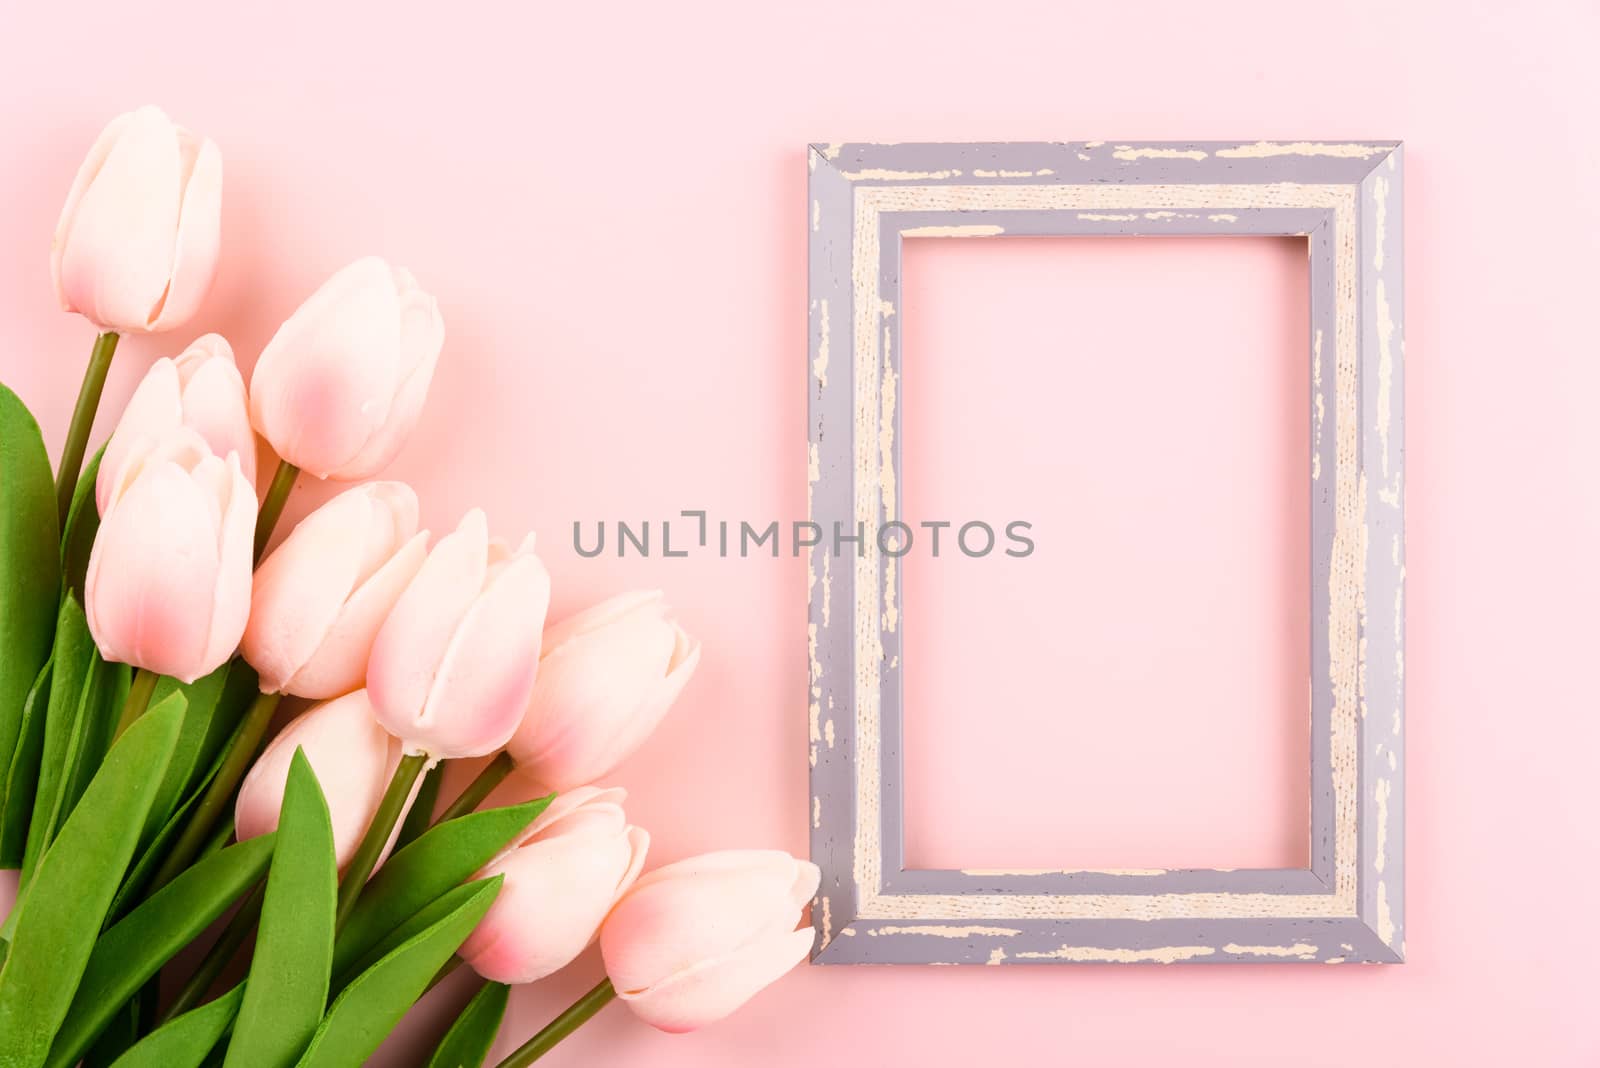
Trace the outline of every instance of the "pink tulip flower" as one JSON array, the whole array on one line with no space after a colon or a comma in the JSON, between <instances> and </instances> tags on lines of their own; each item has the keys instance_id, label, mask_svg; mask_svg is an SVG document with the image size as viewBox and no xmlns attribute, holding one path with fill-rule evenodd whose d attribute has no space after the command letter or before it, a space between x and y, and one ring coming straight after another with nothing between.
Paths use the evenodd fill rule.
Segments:
<instances>
[{"instance_id":1,"label":"pink tulip flower","mask_svg":"<svg viewBox=\"0 0 1600 1068\"><path fill-rule=\"evenodd\" d=\"M600 943L606 971L620 998L644 1021L667 1032L689 1032L726 1016L806 957L814 940L811 928L795 929L801 912L817 891L821 874L815 865L776 851L728 851L708 854L671 864L642 877L622 899L602 926Z\"/></svg>"},{"instance_id":2,"label":"pink tulip flower","mask_svg":"<svg viewBox=\"0 0 1600 1068\"><path fill-rule=\"evenodd\" d=\"M159 108L148 106L114 118L98 138L78 172L57 224L51 250L52 279L61 308L82 314L104 331L144 333L174 329L193 317L212 285L219 253L222 176L221 154L212 142L175 125Z\"/></svg>"},{"instance_id":3,"label":"pink tulip flower","mask_svg":"<svg viewBox=\"0 0 1600 1068\"><path fill-rule=\"evenodd\" d=\"M484 514L476 508L465 515L455 531L439 540L379 631L368 666L368 686L379 721L406 744L406 751L450 759L485 755L503 746L520 723L533 687L550 587L548 572L533 551L532 535L515 551L489 539Z\"/></svg>"},{"instance_id":4,"label":"pink tulip flower","mask_svg":"<svg viewBox=\"0 0 1600 1068\"><path fill-rule=\"evenodd\" d=\"M548 629L529 711L507 748L514 761L552 789L562 790L603 777L640 746L658 724L693 673L699 661L699 645L667 616L667 606L660 591L627 593L598 604Z\"/></svg>"},{"instance_id":5,"label":"pink tulip flower","mask_svg":"<svg viewBox=\"0 0 1600 1068\"><path fill-rule=\"evenodd\" d=\"M427 532L418 532L418 500L409 486L398 482L371 482L338 495L301 521L255 572L250 619L243 638L242 655L259 673L261 691L321 699L331 698L363 686L371 650L380 627L426 558Z\"/></svg>"},{"instance_id":6,"label":"pink tulip flower","mask_svg":"<svg viewBox=\"0 0 1600 1068\"><path fill-rule=\"evenodd\" d=\"M93 546L86 574L85 607L90 631L103 657L189 682L214 670L231 657L245 629L250 603L253 530L257 508L255 493L241 470L237 453L218 459L197 432L182 427L166 441L132 463L124 463L110 489L107 508Z\"/></svg>"},{"instance_id":7,"label":"pink tulip flower","mask_svg":"<svg viewBox=\"0 0 1600 1068\"><path fill-rule=\"evenodd\" d=\"M196 339L180 356L157 359L136 388L105 448L96 485L96 501L102 514L108 509L111 490L120 468L169 437L181 426L197 431L215 455L225 458L231 453L237 453L242 473L253 485L255 474L255 438L250 424L244 382L236 366L232 349L222 335L208 334Z\"/></svg>"},{"instance_id":8,"label":"pink tulip flower","mask_svg":"<svg viewBox=\"0 0 1600 1068\"><path fill-rule=\"evenodd\" d=\"M290 723L261 754L242 783L235 807L236 834L240 841L275 830L292 759L297 748L304 750L328 802L337 862L341 868L348 863L366 833L402 755L400 743L376 722L365 690L357 690L336 699L316 705ZM397 836L400 824L398 820L389 847Z\"/></svg>"},{"instance_id":9,"label":"pink tulip flower","mask_svg":"<svg viewBox=\"0 0 1600 1068\"><path fill-rule=\"evenodd\" d=\"M258 358L251 384L251 414L254 427L284 460L317 477L354 482L375 475L393 459L418 419L444 338L444 327L434 298L421 290L410 273L373 256L356 261L335 274L284 322Z\"/></svg>"},{"instance_id":10,"label":"pink tulip flower","mask_svg":"<svg viewBox=\"0 0 1600 1068\"><path fill-rule=\"evenodd\" d=\"M557 797L524 834L521 839L479 873L479 879L504 874L502 889L485 917L458 952L484 979L513 984L534 982L566 966L592 942L612 905L639 877L650 840L644 829L628 826L622 807L627 792L590 786Z\"/></svg>"}]
</instances>

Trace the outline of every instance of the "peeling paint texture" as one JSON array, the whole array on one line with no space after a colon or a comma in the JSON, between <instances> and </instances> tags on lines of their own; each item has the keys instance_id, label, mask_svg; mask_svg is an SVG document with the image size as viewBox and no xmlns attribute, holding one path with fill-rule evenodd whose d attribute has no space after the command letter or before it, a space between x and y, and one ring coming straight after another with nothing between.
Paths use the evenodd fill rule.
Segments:
<instances>
[{"instance_id":1,"label":"peeling paint texture","mask_svg":"<svg viewBox=\"0 0 1600 1068\"><path fill-rule=\"evenodd\" d=\"M825 530L867 531L860 548L834 558L827 541L809 549L808 749L811 768L811 854L824 873L817 905L815 963L977 964L1398 963L1404 955L1403 166L1398 142L1091 142L814 146L808 157L811 202L808 499L811 519ZM901 431L900 256L903 239L979 239L1000 235L1288 235L1305 237L1310 260L1311 316L1305 355L1311 367L1312 576L1311 774L1310 865L1305 869L919 870L904 866L901 761L902 637L901 574L874 534L899 515L899 463L906 442Z\"/></svg>"}]
</instances>

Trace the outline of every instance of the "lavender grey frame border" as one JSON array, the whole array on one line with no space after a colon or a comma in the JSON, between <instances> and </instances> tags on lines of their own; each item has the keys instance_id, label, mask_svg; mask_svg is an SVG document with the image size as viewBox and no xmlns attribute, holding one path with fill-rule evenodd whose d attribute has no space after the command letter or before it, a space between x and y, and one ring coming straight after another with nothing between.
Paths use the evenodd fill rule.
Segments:
<instances>
[{"instance_id":1,"label":"lavender grey frame border","mask_svg":"<svg viewBox=\"0 0 1600 1068\"><path fill-rule=\"evenodd\" d=\"M1116 871L906 870L902 850L900 590L895 564L867 538L862 556L834 556L827 537L809 555L811 852L824 877L812 914L818 935L813 963L1245 962L1294 961L1397 963L1403 960L1403 517L1402 150L1399 142L836 144L810 148L809 506L822 529L882 526L899 515L900 241L907 236L1222 234L1306 235L1311 262L1312 492L1311 864L1308 869Z\"/></svg>"}]
</instances>

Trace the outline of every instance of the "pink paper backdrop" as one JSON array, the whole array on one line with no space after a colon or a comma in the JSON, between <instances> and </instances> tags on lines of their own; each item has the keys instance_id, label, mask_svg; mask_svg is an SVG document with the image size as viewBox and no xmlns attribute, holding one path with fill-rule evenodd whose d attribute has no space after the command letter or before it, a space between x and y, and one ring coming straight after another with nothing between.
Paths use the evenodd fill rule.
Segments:
<instances>
[{"instance_id":1,"label":"pink paper backdrop","mask_svg":"<svg viewBox=\"0 0 1600 1068\"><path fill-rule=\"evenodd\" d=\"M730 519L796 518L804 510L805 142L810 140L1402 137L1408 141L1409 964L1390 968L800 969L727 1022L691 1037L664 1037L614 1007L546 1062L552 1065L1029 1064L1596 1064L1593 994L1597 707L1592 685L1600 523L1593 313L1597 276L1595 5L1573 2L1091 5L813 2L802 5L329 5L287 1L274 5L11 5L0 19L1 376L33 406L58 447L91 331L53 308L45 263L52 226L77 161L110 114L150 100L216 139L226 156L225 259L217 290L192 330L119 352L107 396L119 404L150 357L216 328L250 361L280 320L333 269L369 250L410 266L439 297L450 332L426 420L391 473L417 485L435 530L481 502L501 532L540 529L561 613L630 585L664 586L707 649L701 673L659 736L618 774L662 861L734 844L806 850L804 572L794 559L580 560L571 549L572 520L663 518L693 507ZM970 705L957 692L931 698L922 774L958 776L977 816L925 838L922 849L1057 849L1071 808L1100 798L1116 830L1059 849L1276 856L1292 848L1293 732L1277 700L1299 622L1275 623L1299 594L1270 578L1298 568L1271 494L1297 492L1269 446L1302 429L1261 415L1296 384L1255 374L1288 320L1255 321L1299 270L1267 247L1223 252L1202 293L1240 292L1241 310L1185 294L1189 252L1151 247L1150 267L1117 262L1084 309L1086 345L1161 361L1162 319L1195 318L1192 358L1218 360L1216 378L1177 377L1218 413L1199 454L1220 469L1209 493L1164 465L1167 375L1102 365L1085 374L1058 342L1068 312L1046 309L1002 348L973 350L1014 301L1005 280L1095 280L1069 253L916 254L925 295L959 294L971 307L927 311L925 396L940 413L965 392L1005 438L982 449L1039 448L1034 465L907 474L928 504L1037 510L1054 540L1008 577L1037 632L1020 644L960 641L998 602L986 576L923 570L923 604L957 607L912 618L944 654L913 686L974 687L1002 652L1029 677L998 692L1083 709L1094 687L1051 671L1052 633L1095 640L1104 658L1127 657L1125 637L1193 657L1185 626L1232 627L1198 681L1244 686L1234 706L1161 663L1121 664L1144 725L1113 714L1045 725L1062 744L1113 755L1134 740L1154 745L1154 764L1128 776L1070 755L1068 782L979 772L951 757ZM1267 558L1236 605L1205 613L1190 578L1170 619L1125 612L1098 635L1049 591L1085 581L1102 603L1116 585L1067 551L1087 537L1112 569L1177 567L1151 525L1189 515L1215 567ZM1029 479L1119 426L1129 485L1088 481L1083 492L1137 507L1125 539L1071 527L1072 510ZM564 977L517 993L498 1051L507 1052L598 975L587 957ZM468 990L458 973L388 1048L385 1064L409 1064ZM1027 370L1034 394L949 380L963 351L979 366ZM1153 408L1124 424L1084 403L1085 384L1129 400L1143 381ZM1188 742L1215 756L1232 740L1221 781L1182 776ZM1245 400L1260 417L1227 421Z\"/></svg>"},{"instance_id":2,"label":"pink paper backdrop","mask_svg":"<svg viewBox=\"0 0 1600 1068\"><path fill-rule=\"evenodd\" d=\"M902 561L906 659L905 746L907 864L917 867L1305 867L1309 862L1309 450L1308 259L1304 238L910 240L903 254L902 495L907 522L953 521L937 559L924 533ZM1030 522L1034 553L1014 560L998 552L970 559L953 543L962 522L985 521L1001 532L1014 519Z\"/></svg>"}]
</instances>

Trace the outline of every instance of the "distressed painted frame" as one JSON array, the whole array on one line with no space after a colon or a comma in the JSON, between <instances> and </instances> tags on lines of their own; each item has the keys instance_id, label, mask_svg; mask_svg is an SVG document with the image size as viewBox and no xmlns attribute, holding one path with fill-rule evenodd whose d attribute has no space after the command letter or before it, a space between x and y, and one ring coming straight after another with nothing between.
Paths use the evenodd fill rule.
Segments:
<instances>
[{"instance_id":1,"label":"distressed painted frame","mask_svg":"<svg viewBox=\"0 0 1600 1068\"><path fill-rule=\"evenodd\" d=\"M822 535L809 552L811 852L824 877L814 908L814 963L1245 962L1400 962L1403 958L1403 717L1402 152L1399 142L858 144L812 145L809 156L809 506ZM997 235L1304 235L1310 260L1312 630L1310 864L1308 869L1069 871L913 870L904 866L902 833L900 581L893 556L902 442L898 398L901 241L907 237L979 237ZM835 542L865 530L861 544Z\"/></svg>"}]
</instances>

